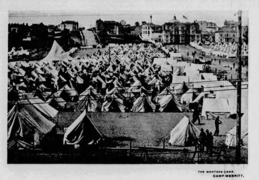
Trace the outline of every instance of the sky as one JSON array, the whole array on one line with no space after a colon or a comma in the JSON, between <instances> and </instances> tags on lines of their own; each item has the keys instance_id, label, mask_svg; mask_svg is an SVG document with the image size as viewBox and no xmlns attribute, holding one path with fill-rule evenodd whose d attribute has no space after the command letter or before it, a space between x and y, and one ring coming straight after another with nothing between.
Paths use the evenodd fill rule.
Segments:
<instances>
[{"instance_id":1,"label":"sky","mask_svg":"<svg viewBox=\"0 0 259 180\"><path fill-rule=\"evenodd\" d=\"M116 13L109 12L103 13L96 11L92 13L81 11L73 11L75 12L67 11L9 11L9 23L27 23L30 25L34 23L39 23L41 22L47 25L51 24L56 25L60 24L62 20L63 21L68 20L78 21L80 27L89 28L95 26L96 19L108 20L112 20L120 22L121 20L125 20L127 24L134 25L137 21L141 23L143 21L150 22L150 15L152 15L152 23L160 25L171 20L172 21L174 14L178 20L182 22L192 22L196 20L201 20L205 21L214 22L220 27L223 26L224 20L232 20L237 21L237 16L233 15L238 11L205 11L207 10L199 11L175 11L140 11L139 12L133 11L129 11L125 12L121 11ZM242 16L242 25L248 25L249 20L247 11L243 11ZM187 20L183 18L183 16L187 17Z\"/></svg>"}]
</instances>

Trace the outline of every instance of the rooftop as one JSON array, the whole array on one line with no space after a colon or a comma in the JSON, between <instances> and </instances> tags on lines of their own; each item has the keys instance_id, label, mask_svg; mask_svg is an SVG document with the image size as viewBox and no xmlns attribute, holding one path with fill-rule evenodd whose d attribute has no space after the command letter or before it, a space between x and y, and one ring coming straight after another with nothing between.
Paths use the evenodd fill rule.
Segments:
<instances>
[{"instance_id":1,"label":"rooftop","mask_svg":"<svg viewBox=\"0 0 259 180\"><path fill-rule=\"evenodd\" d=\"M232 32L233 33L238 32L236 30L230 27L227 27L225 26L221 28L217 31L216 30L216 34L218 32Z\"/></svg>"},{"instance_id":2,"label":"rooftop","mask_svg":"<svg viewBox=\"0 0 259 180\"><path fill-rule=\"evenodd\" d=\"M170 21L168 22L173 23L180 23L180 21L176 19L176 16L174 14L174 18Z\"/></svg>"},{"instance_id":3,"label":"rooftop","mask_svg":"<svg viewBox=\"0 0 259 180\"><path fill-rule=\"evenodd\" d=\"M225 19L224 24L237 24L237 22L233 20L226 20Z\"/></svg>"},{"instance_id":4,"label":"rooftop","mask_svg":"<svg viewBox=\"0 0 259 180\"><path fill-rule=\"evenodd\" d=\"M159 27L161 25L157 25L152 23L147 23L143 25L140 26L142 26L147 25L153 27Z\"/></svg>"}]
</instances>

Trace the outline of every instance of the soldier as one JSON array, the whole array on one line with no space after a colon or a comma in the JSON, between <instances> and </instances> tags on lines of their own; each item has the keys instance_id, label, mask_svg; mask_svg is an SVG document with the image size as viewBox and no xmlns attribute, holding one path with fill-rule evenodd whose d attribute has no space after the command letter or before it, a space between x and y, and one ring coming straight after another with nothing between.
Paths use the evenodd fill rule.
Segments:
<instances>
[{"instance_id":1,"label":"soldier","mask_svg":"<svg viewBox=\"0 0 259 180\"><path fill-rule=\"evenodd\" d=\"M193 114L193 122L192 120L193 125L198 119L198 124L200 125L201 124L200 121L199 113L200 115L198 108L199 107L195 107Z\"/></svg>"},{"instance_id":2,"label":"soldier","mask_svg":"<svg viewBox=\"0 0 259 180\"><path fill-rule=\"evenodd\" d=\"M212 151L213 147L213 136L211 131L209 134L208 140L209 146L209 153L211 157L212 155L213 149Z\"/></svg>"},{"instance_id":3,"label":"soldier","mask_svg":"<svg viewBox=\"0 0 259 180\"><path fill-rule=\"evenodd\" d=\"M210 133L208 129L206 129L205 133L206 131L205 136L206 134L205 139L206 152L208 153L210 148L209 146L210 144L209 143L210 137L209 139Z\"/></svg>"},{"instance_id":4,"label":"soldier","mask_svg":"<svg viewBox=\"0 0 259 180\"><path fill-rule=\"evenodd\" d=\"M201 130L199 137L200 145L200 151L203 152L204 150L204 148L206 140L206 134L203 129L202 127Z\"/></svg>"},{"instance_id":5,"label":"soldier","mask_svg":"<svg viewBox=\"0 0 259 180\"><path fill-rule=\"evenodd\" d=\"M221 122L218 115L217 118L215 120L215 129L214 136L218 136L219 134L219 124L222 124L222 120Z\"/></svg>"}]
</instances>

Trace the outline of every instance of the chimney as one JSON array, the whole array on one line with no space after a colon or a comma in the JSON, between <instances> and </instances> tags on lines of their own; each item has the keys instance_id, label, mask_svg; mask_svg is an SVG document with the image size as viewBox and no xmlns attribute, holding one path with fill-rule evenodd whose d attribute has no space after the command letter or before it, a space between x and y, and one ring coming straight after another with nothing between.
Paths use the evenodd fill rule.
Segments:
<instances>
[{"instance_id":1,"label":"chimney","mask_svg":"<svg viewBox=\"0 0 259 180\"><path fill-rule=\"evenodd\" d=\"M152 15L150 15L150 23L152 23Z\"/></svg>"}]
</instances>

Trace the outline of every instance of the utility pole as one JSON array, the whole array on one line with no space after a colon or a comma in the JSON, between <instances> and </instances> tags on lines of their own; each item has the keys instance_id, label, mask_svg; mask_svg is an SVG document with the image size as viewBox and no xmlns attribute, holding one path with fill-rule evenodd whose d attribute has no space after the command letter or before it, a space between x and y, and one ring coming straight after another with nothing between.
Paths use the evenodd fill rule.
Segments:
<instances>
[{"instance_id":1,"label":"utility pole","mask_svg":"<svg viewBox=\"0 0 259 180\"><path fill-rule=\"evenodd\" d=\"M237 58L239 63L238 70L238 74L237 93L237 112L236 129L236 163L240 163L241 149L241 87L242 71L241 73L242 60L241 56L242 50L242 11L238 11L238 28L237 26L238 32L238 37L237 54Z\"/></svg>"},{"instance_id":2,"label":"utility pole","mask_svg":"<svg viewBox=\"0 0 259 180\"><path fill-rule=\"evenodd\" d=\"M109 63L111 61L110 54L110 45L109 48Z\"/></svg>"}]
</instances>

